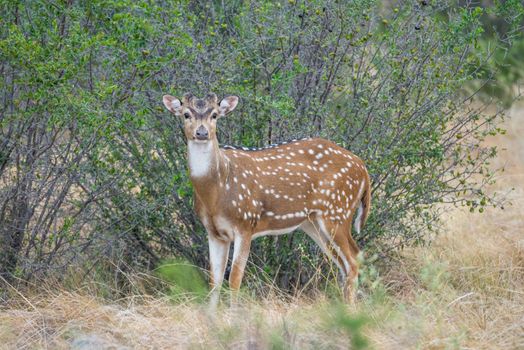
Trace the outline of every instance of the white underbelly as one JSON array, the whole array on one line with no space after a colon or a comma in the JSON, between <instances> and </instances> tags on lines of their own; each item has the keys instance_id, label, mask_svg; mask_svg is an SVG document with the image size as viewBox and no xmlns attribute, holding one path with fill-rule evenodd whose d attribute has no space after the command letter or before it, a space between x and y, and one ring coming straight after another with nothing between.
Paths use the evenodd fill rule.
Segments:
<instances>
[{"instance_id":1,"label":"white underbelly","mask_svg":"<svg viewBox=\"0 0 524 350\"><path fill-rule=\"evenodd\" d=\"M269 230L257 232L253 234L252 238L256 238L268 235L281 235L293 232L296 229L301 225L299 224L300 225L296 225L289 227L276 230Z\"/></svg>"}]
</instances>

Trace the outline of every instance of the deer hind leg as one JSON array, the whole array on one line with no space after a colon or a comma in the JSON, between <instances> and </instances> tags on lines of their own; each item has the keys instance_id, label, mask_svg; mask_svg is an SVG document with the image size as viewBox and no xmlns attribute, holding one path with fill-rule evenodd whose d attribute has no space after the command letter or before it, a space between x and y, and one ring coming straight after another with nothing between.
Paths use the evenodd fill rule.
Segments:
<instances>
[{"instance_id":1,"label":"deer hind leg","mask_svg":"<svg viewBox=\"0 0 524 350\"><path fill-rule=\"evenodd\" d=\"M351 304L354 304L357 287L359 267L357 258L359 253L359 249L351 234L351 224L349 221L343 228L339 228L336 233L335 240L341 246L343 246L343 251L349 265L349 267L344 287L344 296L346 301Z\"/></svg>"},{"instance_id":2,"label":"deer hind leg","mask_svg":"<svg viewBox=\"0 0 524 350\"><path fill-rule=\"evenodd\" d=\"M343 280L343 290L344 298L349 304L354 304L356 284L358 276L358 265L357 260L358 248L350 235L351 225L349 221L345 222L335 221L326 218L320 222L320 227L324 233L330 240L330 248L342 262L342 268L344 269Z\"/></svg>"},{"instance_id":3,"label":"deer hind leg","mask_svg":"<svg viewBox=\"0 0 524 350\"><path fill-rule=\"evenodd\" d=\"M305 221L300 228L317 243L328 257L339 267L342 279L344 299L348 302L353 304L353 288L358 272L358 267L354 258L356 255L352 254L351 244L348 239L349 223L337 224L322 218L317 218L314 220Z\"/></svg>"},{"instance_id":4,"label":"deer hind leg","mask_svg":"<svg viewBox=\"0 0 524 350\"><path fill-rule=\"evenodd\" d=\"M339 269L342 276L345 280L346 271L344 267L342 261L335 252L331 249L330 244L330 240L328 236L321 228L316 219L315 220L307 221L303 222L300 227L308 236L314 240L316 244L320 247L324 254L329 257L331 261L335 263Z\"/></svg>"},{"instance_id":5,"label":"deer hind leg","mask_svg":"<svg viewBox=\"0 0 524 350\"><path fill-rule=\"evenodd\" d=\"M210 261L210 288L211 286L210 305L211 309L216 309L219 301L220 291L224 276L225 269L227 264L230 242L224 241L219 239L212 234L208 234L208 238Z\"/></svg>"}]
</instances>

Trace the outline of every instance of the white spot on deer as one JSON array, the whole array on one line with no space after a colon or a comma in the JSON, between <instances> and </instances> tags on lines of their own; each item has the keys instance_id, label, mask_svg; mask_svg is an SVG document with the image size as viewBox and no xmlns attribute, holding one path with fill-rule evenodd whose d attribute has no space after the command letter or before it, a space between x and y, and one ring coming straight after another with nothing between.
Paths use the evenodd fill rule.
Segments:
<instances>
[{"instance_id":1,"label":"white spot on deer","mask_svg":"<svg viewBox=\"0 0 524 350\"><path fill-rule=\"evenodd\" d=\"M313 155L315 153L313 149L309 149L308 152L309 154Z\"/></svg>"},{"instance_id":2,"label":"white spot on deer","mask_svg":"<svg viewBox=\"0 0 524 350\"><path fill-rule=\"evenodd\" d=\"M299 149L298 151L300 154L304 154L305 153L303 149Z\"/></svg>"}]
</instances>

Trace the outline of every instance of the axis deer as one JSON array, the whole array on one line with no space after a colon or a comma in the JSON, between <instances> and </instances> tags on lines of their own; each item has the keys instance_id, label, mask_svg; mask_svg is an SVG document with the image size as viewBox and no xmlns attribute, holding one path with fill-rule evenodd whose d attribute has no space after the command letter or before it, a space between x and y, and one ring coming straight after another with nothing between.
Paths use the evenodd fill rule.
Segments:
<instances>
[{"instance_id":1,"label":"axis deer","mask_svg":"<svg viewBox=\"0 0 524 350\"><path fill-rule=\"evenodd\" d=\"M190 177L195 192L195 209L208 233L210 261L211 306L216 306L219 300L219 293L227 263L230 244L235 242L229 281L232 291L239 289L248 257L252 239L266 235L277 235L289 233L299 228L312 238L340 269L344 282L343 290L346 301L353 302L354 295L353 286L358 274L357 256L359 249L351 234L352 219L356 213L355 229L358 233L366 221L370 208L370 179L362 160L347 150L329 141L318 138L295 140L259 149L238 148L227 146L220 148L217 139L217 120L234 110L239 100L237 96L227 96L219 102L216 95L211 92L203 100L186 93L181 100L169 95L162 96L166 108L175 115L182 117L188 144L188 162Z\"/></svg>"}]
</instances>

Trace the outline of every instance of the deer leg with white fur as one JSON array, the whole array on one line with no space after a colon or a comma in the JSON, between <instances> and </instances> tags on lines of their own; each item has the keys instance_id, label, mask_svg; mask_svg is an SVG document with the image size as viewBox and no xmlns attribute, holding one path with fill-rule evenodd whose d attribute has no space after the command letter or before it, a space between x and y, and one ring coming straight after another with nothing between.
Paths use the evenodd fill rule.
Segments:
<instances>
[{"instance_id":1,"label":"deer leg with white fur","mask_svg":"<svg viewBox=\"0 0 524 350\"><path fill-rule=\"evenodd\" d=\"M358 274L358 265L356 259L358 252L354 248L356 245L349 234L351 226L351 221L340 223L334 223L327 219L320 216L315 221L314 225L311 221L308 225L303 225L302 228L309 236L313 238L322 249L339 268L341 275L343 284L342 284L344 299L350 303L354 303L354 291Z\"/></svg>"},{"instance_id":2,"label":"deer leg with white fur","mask_svg":"<svg viewBox=\"0 0 524 350\"><path fill-rule=\"evenodd\" d=\"M344 299L348 302L352 304L354 303L354 293L358 276L358 265L356 259L358 252L353 251L350 239L353 240L349 235L351 226L350 221L341 225L327 223L326 228L330 233L331 231L333 249L337 252L338 257L342 260L342 264L345 272L344 274L343 289Z\"/></svg>"},{"instance_id":3,"label":"deer leg with white fur","mask_svg":"<svg viewBox=\"0 0 524 350\"><path fill-rule=\"evenodd\" d=\"M211 288L210 305L213 309L217 307L219 300L220 291L223 280L229 252L230 242L219 239L214 234L210 233L208 236L210 263L210 284Z\"/></svg>"}]
</instances>

